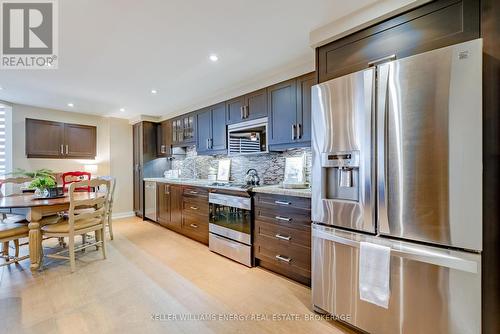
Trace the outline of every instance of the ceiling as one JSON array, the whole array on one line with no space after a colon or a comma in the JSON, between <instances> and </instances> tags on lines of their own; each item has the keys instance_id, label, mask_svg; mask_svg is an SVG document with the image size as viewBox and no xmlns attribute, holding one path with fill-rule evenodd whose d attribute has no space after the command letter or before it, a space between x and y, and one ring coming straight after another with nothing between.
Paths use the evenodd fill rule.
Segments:
<instances>
[{"instance_id":1,"label":"ceiling","mask_svg":"<svg viewBox=\"0 0 500 334\"><path fill-rule=\"evenodd\" d=\"M250 88L254 88L314 69L314 52L309 46L309 32L319 27L372 3L377 0L252 0L214 0L210 1L190 0L73 0L59 2L59 68L52 70L0 70L0 100L48 108L126 118L132 118L142 114L167 117L198 108L234 96ZM208 57L214 52L220 60L212 63ZM153 88L159 91L155 96L150 93ZM74 103L74 108L67 107L67 103Z\"/></svg>"}]
</instances>

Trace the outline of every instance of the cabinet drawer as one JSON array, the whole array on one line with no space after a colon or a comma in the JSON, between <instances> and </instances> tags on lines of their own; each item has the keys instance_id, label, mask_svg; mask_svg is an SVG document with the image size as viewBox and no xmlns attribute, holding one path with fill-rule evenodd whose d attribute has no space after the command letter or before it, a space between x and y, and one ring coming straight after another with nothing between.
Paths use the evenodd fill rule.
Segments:
<instances>
[{"instance_id":1,"label":"cabinet drawer","mask_svg":"<svg viewBox=\"0 0 500 334\"><path fill-rule=\"evenodd\" d=\"M311 209L311 200L308 198L299 197L291 196L287 196L268 194L260 193L256 193L255 198L255 205L259 207L267 207L275 209L278 208L283 208L309 210Z\"/></svg>"},{"instance_id":2,"label":"cabinet drawer","mask_svg":"<svg viewBox=\"0 0 500 334\"><path fill-rule=\"evenodd\" d=\"M256 208L255 219L266 223L275 224L286 227L292 227L300 229L309 229L311 222L310 211L302 210L282 210L278 209L274 210L267 208Z\"/></svg>"},{"instance_id":3,"label":"cabinet drawer","mask_svg":"<svg viewBox=\"0 0 500 334\"><path fill-rule=\"evenodd\" d=\"M255 243L254 247L255 253L255 257L259 260L272 264L272 268L270 269L286 275L289 273L294 273L304 277L310 278L311 274L311 252L310 248L302 247L298 247L282 246L278 244L270 242L264 243Z\"/></svg>"},{"instance_id":4,"label":"cabinet drawer","mask_svg":"<svg viewBox=\"0 0 500 334\"><path fill-rule=\"evenodd\" d=\"M184 186L183 189L183 194L184 196L195 197L201 197L208 198L208 189L206 188L196 187L188 186Z\"/></svg>"},{"instance_id":5,"label":"cabinet drawer","mask_svg":"<svg viewBox=\"0 0 500 334\"><path fill-rule=\"evenodd\" d=\"M191 238L206 244L208 244L208 219L199 218L201 217L198 215L194 215L186 213L183 213L181 230L183 234Z\"/></svg>"},{"instance_id":6,"label":"cabinet drawer","mask_svg":"<svg viewBox=\"0 0 500 334\"><path fill-rule=\"evenodd\" d=\"M275 224L271 224L259 221L255 221L255 241L258 242L262 239L262 242L268 242L272 241L282 245L289 246L298 246L310 248L311 246L311 234L310 229L306 229L302 230L282 226Z\"/></svg>"},{"instance_id":7,"label":"cabinet drawer","mask_svg":"<svg viewBox=\"0 0 500 334\"><path fill-rule=\"evenodd\" d=\"M209 205L207 199L195 197L184 197L183 200L183 212L187 212L190 213L205 216L208 220L209 209Z\"/></svg>"}]
</instances>

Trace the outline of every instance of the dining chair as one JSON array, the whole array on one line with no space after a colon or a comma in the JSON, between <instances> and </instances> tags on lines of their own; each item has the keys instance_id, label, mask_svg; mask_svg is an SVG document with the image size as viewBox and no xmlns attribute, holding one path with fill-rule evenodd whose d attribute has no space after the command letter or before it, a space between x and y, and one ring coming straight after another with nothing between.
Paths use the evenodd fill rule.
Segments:
<instances>
[{"instance_id":1,"label":"dining chair","mask_svg":"<svg viewBox=\"0 0 500 334\"><path fill-rule=\"evenodd\" d=\"M70 184L83 181L90 180L91 178L91 173L87 172L75 171L71 172L66 172L62 174L63 189L65 192L68 191L68 188ZM90 186L85 186L87 187L80 187L75 190L78 191L84 191L88 192L92 191Z\"/></svg>"},{"instance_id":2,"label":"dining chair","mask_svg":"<svg viewBox=\"0 0 500 334\"><path fill-rule=\"evenodd\" d=\"M113 240L114 238L113 234L112 221L112 214L114 198L114 194L116 186L116 178L112 176L103 176L98 179L100 179L105 180L110 182L110 186L111 188L109 192L108 207L108 209L106 213L106 219L109 232L110 236L110 239Z\"/></svg>"},{"instance_id":3,"label":"dining chair","mask_svg":"<svg viewBox=\"0 0 500 334\"><path fill-rule=\"evenodd\" d=\"M110 182L105 180L96 179L92 180L71 183L68 190L70 201L70 205L67 218L62 217L59 221L53 224L43 226L41 229L44 237L54 237L63 238L68 237L68 248L56 253L45 255L50 258L63 259L69 259L71 268L71 272L75 272L75 252L94 246L98 249L101 248L104 260L106 257L106 240L104 234L106 223L106 215L108 208L109 200ZM106 187L106 193L90 194L86 199L76 199L75 196L76 189L88 187ZM84 242L81 246L75 247L75 236L83 235L91 232L95 232L95 238L93 242ZM82 207L88 209L80 212L77 210ZM70 253L67 256L60 255L64 253ZM93 208L93 210L88 210L89 208Z\"/></svg>"},{"instance_id":4,"label":"dining chair","mask_svg":"<svg viewBox=\"0 0 500 334\"><path fill-rule=\"evenodd\" d=\"M17 227L15 224L22 224L27 225L26 214L22 209L16 210L8 209L0 211L0 234L10 234L10 232L3 233L3 231L11 230L12 226ZM23 184L31 181L32 179L28 177L14 177L12 178L0 179L0 197L15 196L21 194L15 188ZM9 256L9 242L13 240L16 254L19 254L19 238L15 238L8 240L5 238L1 238L2 250L1 252L2 256ZM10 187L12 189L6 189Z\"/></svg>"},{"instance_id":5,"label":"dining chair","mask_svg":"<svg viewBox=\"0 0 500 334\"><path fill-rule=\"evenodd\" d=\"M20 261L29 258L29 255L19 257L19 239L23 238L27 238L29 234L29 229L27 224L17 223L2 223L0 226L0 241L3 245L7 244L7 248L4 249L0 257L7 261L3 263L0 263L0 267L19 262ZM15 254L14 256L11 256L8 251L8 245L10 241L13 241L16 247Z\"/></svg>"}]
</instances>

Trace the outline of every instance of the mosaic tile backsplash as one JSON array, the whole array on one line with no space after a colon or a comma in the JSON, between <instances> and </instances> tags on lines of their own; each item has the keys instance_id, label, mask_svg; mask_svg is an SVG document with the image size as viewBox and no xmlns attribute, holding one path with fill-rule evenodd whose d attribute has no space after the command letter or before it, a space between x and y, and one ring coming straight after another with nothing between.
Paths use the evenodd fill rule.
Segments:
<instances>
[{"instance_id":1,"label":"mosaic tile backsplash","mask_svg":"<svg viewBox=\"0 0 500 334\"><path fill-rule=\"evenodd\" d=\"M311 150L307 148L289 150L284 152L273 152L260 154L236 156L231 157L230 180L237 182L244 182L245 176L248 169L252 168L256 169L260 178L262 184L276 184L282 182L284 177L285 162L285 158L290 157L306 156L306 180L310 182L311 162ZM218 160L229 158L225 155L217 156L198 156L194 146L187 148L185 157L172 160L171 165L171 169L180 169L180 177L195 178L199 178L206 179L210 168L217 170L218 164Z\"/></svg>"}]
</instances>

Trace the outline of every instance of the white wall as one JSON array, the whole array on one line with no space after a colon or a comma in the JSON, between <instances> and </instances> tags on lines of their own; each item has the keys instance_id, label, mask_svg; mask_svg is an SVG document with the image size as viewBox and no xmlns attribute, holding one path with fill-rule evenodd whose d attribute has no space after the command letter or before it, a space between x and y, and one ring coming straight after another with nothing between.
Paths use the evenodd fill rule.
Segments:
<instances>
[{"instance_id":1,"label":"white wall","mask_svg":"<svg viewBox=\"0 0 500 334\"><path fill-rule=\"evenodd\" d=\"M34 170L42 168L47 168L57 172L84 170L84 164L98 164L97 176L110 175L117 177L117 188L115 194L114 214L125 214L133 212L132 195L132 151L132 126L128 124L128 121L114 118L109 118L92 115L46 109L16 104L12 106L12 157L12 167L28 170ZM30 118L97 126L97 155L95 160L67 159L51 159L27 158L25 152L25 118Z\"/></svg>"},{"instance_id":2,"label":"white wall","mask_svg":"<svg viewBox=\"0 0 500 334\"><path fill-rule=\"evenodd\" d=\"M132 175L133 161L132 149L133 141L133 129L128 120L113 118L109 118L110 158L110 174L117 178L117 183L115 191L115 200L113 210L115 215L128 214L133 215L133 173Z\"/></svg>"}]
</instances>

